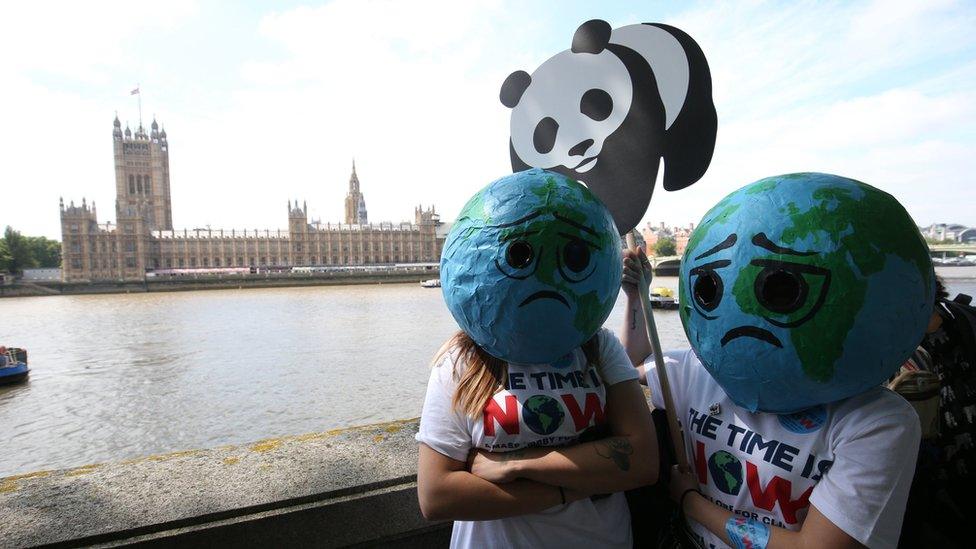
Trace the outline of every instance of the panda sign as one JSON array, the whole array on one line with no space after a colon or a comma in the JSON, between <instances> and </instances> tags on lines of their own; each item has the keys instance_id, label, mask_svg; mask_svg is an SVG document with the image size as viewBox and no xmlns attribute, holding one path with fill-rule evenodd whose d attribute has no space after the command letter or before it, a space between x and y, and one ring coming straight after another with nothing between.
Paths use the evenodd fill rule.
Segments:
<instances>
[{"instance_id":1,"label":"panda sign","mask_svg":"<svg viewBox=\"0 0 976 549\"><path fill-rule=\"evenodd\" d=\"M613 29L604 20L591 20L580 26L573 37L572 47L548 59L531 74L516 70L505 79L500 92L501 102L511 110L510 149L513 172L535 167L554 171L585 183L609 208L622 235L634 228L646 212L655 185L660 159L665 159L664 186L666 190L679 190L699 180L709 165L714 147L717 121L711 94L711 79L707 61L697 43L682 30L662 24L635 24Z\"/></svg>"}]
</instances>

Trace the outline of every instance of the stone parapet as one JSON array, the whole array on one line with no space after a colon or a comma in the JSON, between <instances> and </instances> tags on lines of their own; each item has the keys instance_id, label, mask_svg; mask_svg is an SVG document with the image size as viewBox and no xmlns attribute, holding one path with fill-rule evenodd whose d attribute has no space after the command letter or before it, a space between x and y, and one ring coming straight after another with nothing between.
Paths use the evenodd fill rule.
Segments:
<instances>
[{"instance_id":1,"label":"stone parapet","mask_svg":"<svg viewBox=\"0 0 976 549\"><path fill-rule=\"evenodd\" d=\"M445 546L450 535L450 523L430 524L421 517L416 499L416 419L263 440L252 444L161 454L114 463L88 465L66 470L34 472L0 479L0 547L20 547L52 544L62 546L141 544L171 546L280 546L311 545L327 547L395 543L405 546Z\"/></svg>"}]
</instances>

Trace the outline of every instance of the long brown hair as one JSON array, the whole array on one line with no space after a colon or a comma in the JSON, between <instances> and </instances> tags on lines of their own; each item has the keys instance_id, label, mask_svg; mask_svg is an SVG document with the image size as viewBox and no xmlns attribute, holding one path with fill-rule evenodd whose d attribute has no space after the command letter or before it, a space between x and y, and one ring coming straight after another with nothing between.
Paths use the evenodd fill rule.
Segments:
<instances>
[{"instance_id":1,"label":"long brown hair","mask_svg":"<svg viewBox=\"0 0 976 549\"><path fill-rule=\"evenodd\" d=\"M508 372L508 362L491 355L484 350L464 331L459 330L440 347L432 361L432 365L436 368L447 353L452 355L454 367L452 374L456 384L456 389L452 399L452 405L470 417L477 418L482 414L485 404L495 393L504 388ZM588 364L598 364L599 351L598 332L583 344L582 348Z\"/></svg>"}]
</instances>

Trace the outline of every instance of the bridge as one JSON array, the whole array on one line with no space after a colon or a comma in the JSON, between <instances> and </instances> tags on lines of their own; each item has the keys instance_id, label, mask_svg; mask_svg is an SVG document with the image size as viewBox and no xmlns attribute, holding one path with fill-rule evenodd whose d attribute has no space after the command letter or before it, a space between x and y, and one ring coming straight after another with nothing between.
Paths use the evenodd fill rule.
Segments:
<instances>
[{"instance_id":1,"label":"bridge","mask_svg":"<svg viewBox=\"0 0 976 549\"><path fill-rule=\"evenodd\" d=\"M649 257L655 276L677 276L678 272L680 268L681 256L663 256L661 257ZM948 253L976 254L976 243L952 243L950 244L929 244L930 252L934 255L941 254L944 258Z\"/></svg>"},{"instance_id":2,"label":"bridge","mask_svg":"<svg viewBox=\"0 0 976 549\"><path fill-rule=\"evenodd\" d=\"M681 256L662 256L660 257L649 257L653 270L654 276L677 276L680 266Z\"/></svg>"},{"instance_id":3,"label":"bridge","mask_svg":"<svg viewBox=\"0 0 976 549\"><path fill-rule=\"evenodd\" d=\"M929 244L929 248L932 253L951 253L949 252L968 254L976 254L976 243L954 243L952 244Z\"/></svg>"}]
</instances>

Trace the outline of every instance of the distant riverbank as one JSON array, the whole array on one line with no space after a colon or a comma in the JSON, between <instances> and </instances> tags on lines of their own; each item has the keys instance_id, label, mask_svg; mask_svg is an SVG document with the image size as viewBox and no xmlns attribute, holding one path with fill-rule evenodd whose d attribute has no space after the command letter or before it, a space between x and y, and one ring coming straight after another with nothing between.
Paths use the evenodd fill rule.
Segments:
<instances>
[{"instance_id":1,"label":"distant riverbank","mask_svg":"<svg viewBox=\"0 0 976 549\"><path fill-rule=\"evenodd\" d=\"M0 297L21 297L66 295L137 293L233 289L374 284L403 283L414 283L439 277L439 269L418 267L396 270L370 271L270 274L253 274L189 277L148 278L144 281L84 282L39 281L35 282L19 281L12 285L0 286ZM946 280L976 280L976 266L956 266L952 267L936 267L936 273Z\"/></svg>"},{"instance_id":2,"label":"distant riverbank","mask_svg":"<svg viewBox=\"0 0 976 549\"><path fill-rule=\"evenodd\" d=\"M330 272L275 274L254 274L195 277L148 278L142 281L63 282L57 281L44 281L32 282L18 281L12 285L0 286L0 297L24 297L62 295L137 293L232 289L347 285L403 283L415 283L440 276L438 269L418 268L390 271L362 272Z\"/></svg>"}]
</instances>

